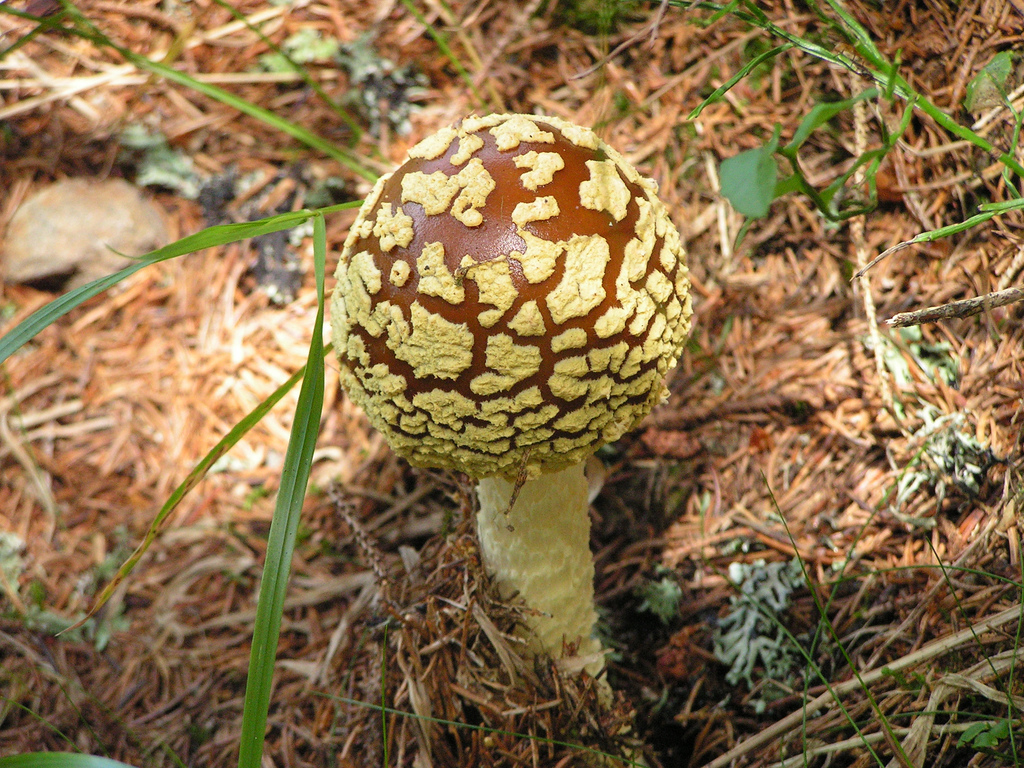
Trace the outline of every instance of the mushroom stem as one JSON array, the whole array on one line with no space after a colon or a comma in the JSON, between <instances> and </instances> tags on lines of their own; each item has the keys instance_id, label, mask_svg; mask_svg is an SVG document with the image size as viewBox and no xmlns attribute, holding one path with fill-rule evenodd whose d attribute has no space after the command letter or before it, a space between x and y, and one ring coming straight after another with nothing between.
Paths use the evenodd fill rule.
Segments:
<instances>
[{"instance_id":1,"label":"mushroom stem","mask_svg":"<svg viewBox=\"0 0 1024 768\"><path fill-rule=\"evenodd\" d=\"M594 567L589 542L588 488L583 462L564 470L542 475L523 484L513 509L507 510L515 485L499 477L481 479L477 487L479 505L478 531L484 567L493 576L504 598L518 593L530 610L525 621L534 653L563 658L565 646L575 646L583 668L594 677L605 667L601 644L592 634L596 618L594 599Z\"/></svg>"}]
</instances>

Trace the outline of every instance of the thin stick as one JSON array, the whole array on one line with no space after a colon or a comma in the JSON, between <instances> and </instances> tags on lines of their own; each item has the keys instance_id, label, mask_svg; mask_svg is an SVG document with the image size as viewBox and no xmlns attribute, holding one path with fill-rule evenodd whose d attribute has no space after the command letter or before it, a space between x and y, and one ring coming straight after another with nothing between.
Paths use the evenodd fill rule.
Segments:
<instances>
[{"instance_id":1,"label":"thin stick","mask_svg":"<svg viewBox=\"0 0 1024 768\"><path fill-rule=\"evenodd\" d=\"M886 321L889 326L902 327L956 318L967 318L1000 307L1024 300L1024 288L1009 288L977 297L958 301L914 311L899 313Z\"/></svg>"},{"instance_id":2,"label":"thin stick","mask_svg":"<svg viewBox=\"0 0 1024 768\"><path fill-rule=\"evenodd\" d=\"M1019 620L1022 606L1016 605L955 634L933 641L916 651L883 666L834 686L789 715L710 762L703 768L724 768L738 757L796 727L807 714L823 709L833 697L838 697L874 683L891 674L937 658L945 654L962 648L962 644L1012 621Z\"/></svg>"},{"instance_id":3,"label":"thin stick","mask_svg":"<svg viewBox=\"0 0 1024 768\"><path fill-rule=\"evenodd\" d=\"M516 480L504 515L507 521L522 489L529 478L528 468L529 466L529 460L532 450L528 448L525 450L521 460ZM507 523L507 528L509 532L514 532L514 527L509 523Z\"/></svg>"},{"instance_id":4,"label":"thin stick","mask_svg":"<svg viewBox=\"0 0 1024 768\"><path fill-rule=\"evenodd\" d=\"M870 278L867 274L867 263L866 216L862 214L850 220L850 235L856 251L856 259L859 269L856 279L861 290L863 304L873 351L880 392L884 403L891 412L895 413L893 391L884 359L884 345L878 326ZM866 102L857 100L853 105L855 154L861 158L867 151L868 116ZM862 187L866 178L866 169L862 166L854 173L854 184L858 189ZM861 90L861 83L857 74L851 74L851 90L854 94Z\"/></svg>"}]
</instances>

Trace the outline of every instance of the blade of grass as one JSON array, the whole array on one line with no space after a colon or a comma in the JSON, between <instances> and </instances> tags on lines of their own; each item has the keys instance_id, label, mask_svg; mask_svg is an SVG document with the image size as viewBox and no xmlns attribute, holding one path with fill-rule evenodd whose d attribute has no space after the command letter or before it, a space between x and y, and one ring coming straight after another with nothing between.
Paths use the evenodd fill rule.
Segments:
<instances>
[{"instance_id":1,"label":"blade of grass","mask_svg":"<svg viewBox=\"0 0 1024 768\"><path fill-rule=\"evenodd\" d=\"M293 227L314 215L322 221L322 214L354 207L360 202L350 202L322 209L317 215L307 210L286 213L255 222L236 223L211 227L144 256L138 262L113 275L100 279L58 298L33 314L0 340L0 364L43 329L75 307L145 266L198 250ZM83 617L65 631L80 627L103 606L117 587L131 572L156 538L167 518L187 495L206 475L215 462L226 453L288 393L305 373L305 365L241 420L211 449L167 499L154 519L144 539L111 579ZM323 280L319 278L318 295L322 294Z\"/></svg>"},{"instance_id":2,"label":"blade of grass","mask_svg":"<svg viewBox=\"0 0 1024 768\"><path fill-rule=\"evenodd\" d=\"M0 768L133 768L128 764L107 758L77 753L30 753L14 756L0 757Z\"/></svg>"},{"instance_id":3,"label":"blade of grass","mask_svg":"<svg viewBox=\"0 0 1024 768\"><path fill-rule=\"evenodd\" d=\"M381 740L383 747L383 763L385 766L389 764L389 746L387 718L388 713L386 703L387 690L384 683L387 679L387 659L388 635L389 623L385 623L383 629L383 639L381 645L382 651L381 655L380 674L382 683L381 688L381 704L380 708L381 722Z\"/></svg>"},{"instance_id":4,"label":"blade of grass","mask_svg":"<svg viewBox=\"0 0 1024 768\"><path fill-rule=\"evenodd\" d=\"M409 11L426 30L440 50L456 70L461 78L473 94L479 106L486 106L487 102L475 85L472 77L452 50L448 44L447 39L430 24L422 13L411 0L403 0L403 3Z\"/></svg>"},{"instance_id":5,"label":"blade of grass","mask_svg":"<svg viewBox=\"0 0 1024 768\"><path fill-rule=\"evenodd\" d=\"M317 81L311 77L305 66L296 62L290 54L270 39L240 11L224 0L214 0L215 3L233 16L237 20L244 25L275 53L281 56L302 79L346 124L352 132L352 141L357 143L363 133L362 129L348 111L343 108L339 102L331 98Z\"/></svg>"},{"instance_id":6,"label":"blade of grass","mask_svg":"<svg viewBox=\"0 0 1024 768\"><path fill-rule=\"evenodd\" d=\"M687 120L692 120L699 116L705 107L717 101L741 80L762 63L774 58L784 52L793 48L793 44L785 43L761 54L748 62L734 75L716 89L687 115Z\"/></svg>"},{"instance_id":7,"label":"blade of grass","mask_svg":"<svg viewBox=\"0 0 1024 768\"><path fill-rule=\"evenodd\" d=\"M858 102L868 99L874 99L879 95L877 90L872 87L850 98L833 102L821 102L812 107L801 121L788 144L780 151L784 154L797 152L811 135L815 131L837 115L851 108Z\"/></svg>"},{"instance_id":8,"label":"blade of grass","mask_svg":"<svg viewBox=\"0 0 1024 768\"><path fill-rule=\"evenodd\" d=\"M865 30L834 0L827 0L828 4L839 17L839 21L825 13L816 2L808 2L816 14L850 44L867 65L856 61L835 50L831 50L786 30L770 21L767 15L750 0L742 3L742 12L732 4L725 6L709 2L692 2L688 0L669 0L670 5L686 10L709 10L717 14L725 11L742 20L790 43L796 48L820 60L858 74L871 80L884 89L886 94L895 94L927 115L948 132L991 154L1017 176L1024 179L1024 166L1011 152L998 149L981 135L961 124L917 92L909 82L898 74L894 65L880 53Z\"/></svg>"},{"instance_id":9,"label":"blade of grass","mask_svg":"<svg viewBox=\"0 0 1024 768\"><path fill-rule=\"evenodd\" d=\"M890 247L877 256L854 275L854 279L860 277L878 263L890 255L913 245L925 242L931 242L967 230L996 216L1010 211L1024 209L1024 199L1016 198L1009 201L983 204L978 206L979 213L963 221L921 233L913 238Z\"/></svg>"},{"instance_id":10,"label":"blade of grass","mask_svg":"<svg viewBox=\"0 0 1024 768\"><path fill-rule=\"evenodd\" d=\"M59 26L64 17L63 10L50 17L39 17L20 10L3 6L0 11L21 18L33 21L37 23L34 28L16 40L7 47L0 50L0 61L24 46L38 36Z\"/></svg>"},{"instance_id":11,"label":"blade of grass","mask_svg":"<svg viewBox=\"0 0 1024 768\"><path fill-rule=\"evenodd\" d=\"M79 627L99 610L120 584L131 572L155 540L168 516L173 512L184 498L207 474L216 461L224 455L282 399L305 375L306 366L303 366L236 424L206 455L190 472L183 482L171 493L154 519L144 539L119 569L90 607L84 617L65 631ZM329 343L324 349L325 356L333 347Z\"/></svg>"},{"instance_id":12,"label":"blade of grass","mask_svg":"<svg viewBox=\"0 0 1024 768\"><path fill-rule=\"evenodd\" d=\"M209 83L202 83L179 71L126 50L118 49L134 66L153 72L168 80L193 89L241 112L256 118L287 135L291 136L304 144L325 154L369 181L374 182L379 177L376 173L362 165L356 157L304 128L280 117L270 111Z\"/></svg>"},{"instance_id":13,"label":"blade of grass","mask_svg":"<svg viewBox=\"0 0 1024 768\"><path fill-rule=\"evenodd\" d=\"M310 473L324 398L324 278L326 251L326 231L323 216L316 214L314 220L314 257L318 302L309 354L284 463L282 478L268 540L266 559L260 588L245 696L239 757L239 768L260 768L272 689L273 674L283 608L302 505Z\"/></svg>"},{"instance_id":14,"label":"blade of grass","mask_svg":"<svg viewBox=\"0 0 1024 768\"><path fill-rule=\"evenodd\" d=\"M273 216L259 221L226 224L210 227L140 257L137 262L111 275L99 279L64 294L32 314L0 339L0 364L48 326L87 300L118 283L146 266L207 248L292 228L306 221L314 214L307 209ZM317 215L331 213L361 205L361 200L321 209Z\"/></svg>"},{"instance_id":15,"label":"blade of grass","mask_svg":"<svg viewBox=\"0 0 1024 768\"><path fill-rule=\"evenodd\" d=\"M62 26L60 30L83 38L100 47L116 51L127 61L141 70L151 72L167 80L189 88L212 98L243 113L258 119L279 131L296 139L304 144L325 154L369 181L376 181L377 174L364 166L354 154L347 152L304 128L276 115L272 112L216 86L198 81L185 73L136 53L117 44L99 30L71 4L67 3L64 11L78 26L74 27Z\"/></svg>"}]
</instances>

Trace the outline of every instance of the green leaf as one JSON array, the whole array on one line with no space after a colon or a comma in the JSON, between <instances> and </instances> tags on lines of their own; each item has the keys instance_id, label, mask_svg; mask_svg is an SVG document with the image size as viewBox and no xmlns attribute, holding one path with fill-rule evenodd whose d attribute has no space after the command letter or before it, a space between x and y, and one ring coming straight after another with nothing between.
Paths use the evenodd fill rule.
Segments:
<instances>
[{"instance_id":1,"label":"green leaf","mask_svg":"<svg viewBox=\"0 0 1024 768\"><path fill-rule=\"evenodd\" d=\"M1009 51L1003 51L995 55L978 73L968 84L965 91L964 106L971 113L976 113L1002 105L1006 99L1007 85L1013 66L1013 54Z\"/></svg>"},{"instance_id":2,"label":"green leaf","mask_svg":"<svg viewBox=\"0 0 1024 768\"><path fill-rule=\"evenodd\" d=\"M851 108L855 104L860 101L877 97L878 93L877 89L871 88L852 98L835 102L819 103L812 108L801 122L789 143L781 150L785 154L795 152L809 137L815 130L825 124L836 115Z\"/></svg>"},{"instance_id":3,"label":"green leaf","mask_svg":"<svg viewBox=\"0 0 1024 768\"><path fill-rule=\"evenodd\" d=\"M30 753L6 757L0 757L0 768L133 768L128 764L102 757L73 753Z\"/></svg>"},{"instance_id":4,"label":"green leaf","mask_svg":"<svg viewBox=\"0 0 1024 768\"><path fill-rule=\"evenodd\" d=\"M314 259L318 299L318 308L313 327L309 354L284 463L274 516L270 528L265 565L259 594L244 704L239 761L240 768L260 768L272 690L273 675L283 609L302 506L311 469L324 398L324 280L326 253L326 231L323 217L317 214L314 219Z\"/></svg>"},{"instance_id":5,"label":"green leaf","mask_svg":"<svg viewBox=\"0 0 1024 768\"><path fill-rule=\"evenodd\" d=\"M751 218L761 218L766 215L775 196L778 168L774 155L778 142L779 130L777 126L775 133L770 141L764 146L742 152L722 162L720 172L721 192L738 212Z\"/></svg>"},{"instance_id":6,"label":"green leaf","mask_svg":"<svg viewBox=\"0 0 1024 768\"><path fill-rule=\"evenodd\" d=\"M976 722L969 726L963 733L957 743L958 748L970 745L979 749L993 749L998 747L999 743L1009 736L1009 721L1004 719L996 722L990 721Z\"/></svg>"},{"instance_id":7,"label":"green leaf","mask_svg":"<svg viewBox=\"0 0 1024 768\"><path fill-rule=\"evenodd\" d=\"M686 116L688 120L692 120L699 116L705 107L721 99L721 97L763 62L770 60L794 46L790 42L771 49L755 57L745 64L738 72L717 88Z\"/></svg>"},{"instance_id":8,"label":"green leaf","mask_svg":"<svg viewBox=\"0 0 1024 768\"><path fill-rule=\"evenodd\" d=\"M989 722L976 722L969 726L962 734L957 743L957 747L960 748L970 744L974 744L976 739L982 734L988 731L991 725Z\"/></svg>"},{"instance_id":9,"label":"green leaf","mask_svg":"<svg viewBox=\"0 0 1024 768\"><path fill-rule=\"evenodd\" d=\"M439 49L447 58L476 99L477 105L487 107L487 101L477 87L472 77L449 45L444 34L437 30L434 25L430 23L418 7L410 0L402 0L407 9L425 29Z\"/></svg>"}]
</instances>

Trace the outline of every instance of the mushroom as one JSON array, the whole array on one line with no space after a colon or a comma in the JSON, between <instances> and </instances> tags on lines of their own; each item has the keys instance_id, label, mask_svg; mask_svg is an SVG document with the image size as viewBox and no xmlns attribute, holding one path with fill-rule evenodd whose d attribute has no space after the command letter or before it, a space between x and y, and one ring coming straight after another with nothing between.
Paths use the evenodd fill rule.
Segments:
<instances>
[{"instance_id":1,"label":"mushroom","mask_svg":"<svg viewBox=\"0 0 1024 768\"><path fill-rule=\"evenodd\" d=\"M667 393L663 378L676 361L689 330L691 310L685 252L653 180L645 178L592 131L554 117L496 114L470 117L419 142L399 169L380 178L361 208L341 253L331 305L333 336L343 387L397 453L416 466L461 471L478 481L478 531L482 561L504 596L519 595L526 605L525 623L532 652L556 658L577 655L577 665L596 675L604 666L601 644L595 637L594 568L589 546L588 487L583 468L588 457L635 426Z\"/></svg>"}]
</instances>

